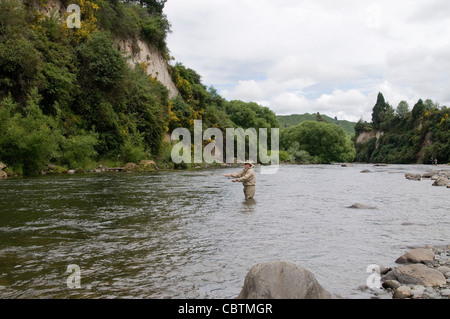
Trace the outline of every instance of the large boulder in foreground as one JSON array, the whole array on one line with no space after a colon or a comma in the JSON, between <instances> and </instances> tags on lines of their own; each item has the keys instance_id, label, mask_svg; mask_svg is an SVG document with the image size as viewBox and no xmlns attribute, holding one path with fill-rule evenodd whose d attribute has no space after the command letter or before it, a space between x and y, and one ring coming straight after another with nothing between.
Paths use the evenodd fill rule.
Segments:
<instances>
[{"instance_id":1,"label":"large boulder in foreground","mask_svg":"<svg viewBox=\"0 0 450 319\"><path fill-rule=\"evenodd\" d=\"M270 262L257 264L250 269L245 279L244 285L237 299L329 299L333 296L325 290L318 282L313 274L308 270L291 263L280 261L272 261Z\"/></svg>"}]
</instances>

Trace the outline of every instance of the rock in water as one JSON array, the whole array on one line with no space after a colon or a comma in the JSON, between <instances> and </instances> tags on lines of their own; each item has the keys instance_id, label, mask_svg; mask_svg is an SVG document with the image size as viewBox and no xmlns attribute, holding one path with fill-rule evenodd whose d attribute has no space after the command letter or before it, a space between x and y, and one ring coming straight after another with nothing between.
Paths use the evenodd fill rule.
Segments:
<instances>
[{"instance_id":1,"label":"rock in water","mask_svg":"<svg viewBox=\"0 0 450 319\"><path fill-rule=\"evenodd\" d=\"M431 185L434 186L447 186L450 181L445 177L440 177Z\"/></svg>"},{"instance_id":2,"label":"rock in water","mask_svg":"<svg viewBox=\"0 0 450 319\"><path fill-rule=\"evenodd\" d=\"M406 175L405 173L405 178L409 180L411 180L420 181L422 177L420 174L407 173Z\"/></svg>"},{"instance_id":3,"label":"rock in water","mask_svg":"<svg viewBox=\"0 0 450 319\"><path fill-rule=\"evenodd\" d=\"M356 203L352 205L347 208L363 209L374 209L376 208L368 205L367 205L359 203Z\"/></svg>"},{"instance_id":4,"label":"rock in water","mask_svg":"<svg viewBox=\"0 0 450 319\"><path fill-rule=\"evenodd\" d=\"M329 299L333 296L323 288L318 282L313 274L308 270L291 263L280 261L271 261L273 262L261 263L253 266L248 273L245 279L244 285L237 299Z\"/></svg>"},{"instance_id":5,"label":"rock in water","mask_svg":"<svg viewBox=\"0 0 450 319\"><path fill-rule=\"evenodd\" d=\"M421 248L416 248L418 249L413 249L403 255L396 260L395 262L400 264L411 263L420 263L433 262L435 256L434 252L429 249Z\"/></svg>"},{"instance_id":6,"label":"rock in water","mask_svg":"<svg viewBox=\"0 0 450 319\"><path fill-rule=\"evenodd\" d=\"M427 287L431 287L438 286L446 284L446 279L442 273L434 269L429 268L423 264L411 264L409 265L401 266L390 272L385 276L382 279L383 282L387 280L396 280L402 284L406 285L411 284L417 285L418 284Z\"/></svg>"}]
</instances>

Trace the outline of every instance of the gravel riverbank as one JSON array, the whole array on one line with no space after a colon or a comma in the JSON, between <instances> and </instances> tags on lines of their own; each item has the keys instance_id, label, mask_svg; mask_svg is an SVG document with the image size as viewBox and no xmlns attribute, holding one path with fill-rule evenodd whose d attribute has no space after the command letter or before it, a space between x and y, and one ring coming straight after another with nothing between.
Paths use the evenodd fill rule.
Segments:
<instances>
[{"instance_id":1,"label":"gravel riverbank","mask_svg":"<svg viewBox=\"0 0 450 319\"><path fill-rule=\"evenodd\" d=\"M449 299L450 295L450 245L442 246L429 246L412 248L394 262L400 266L390 268L386 267L381 267L380 279L381 289L371 289L375 299L390 295L395 299Z\"/></svg>"}]
</instances>

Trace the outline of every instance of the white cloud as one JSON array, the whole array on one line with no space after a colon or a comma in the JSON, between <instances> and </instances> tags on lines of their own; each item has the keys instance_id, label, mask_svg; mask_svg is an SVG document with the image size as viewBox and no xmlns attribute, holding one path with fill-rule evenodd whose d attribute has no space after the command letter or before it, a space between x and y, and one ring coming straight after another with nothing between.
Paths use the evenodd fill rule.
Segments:
<instances>
[{"instance_id":1,"label":"white cloud","mask_svg":"<svg viewBox=\"0 0 450 319\"><path fill-rule=\"evenodd\" d=\"M366 118L371 115L365 111L367 111L366 104L367 96L366 96L357 90L352 89L347 91L343 91L338 89L329 94L323 94L319 97L314 99L307 99L304 95L286 92L276 96L272 102L279 106L279 114L281 115L307 113L316 113L325 114L332 117L338 117L338 119L345 119L353 121L358 121L361 117Z\"/></svg>"},{"instance_id":2,"label":"white cloud","mask_svg":"<svg viewBox=\"0 0 450 319\"><path fill-rule=\"evenodd\" d=\"M248 80L250 81L238 81L238 83L231 93L226 90L222 91L223 95L232 97L235 96L240 96L244 99L248 101L254 101L261 100L265 95L262 88L261 87L257 82L253 80Z\"/></svg>"},{"instance_id":3,"label":"white cloud","mask_svg":"<svg viewBox=\"0 0 450 319\"><path fill-rule=\"evenodd\" d=\"M205 85L212 85L226 98L257 102L268 106L278 114L317 112L340 118L370 120L371 110L376 101L377 93L381 91L389 103L395 107L402 99L413 105L420 98L437 100L442 105L450 105L450 45L447 38L450 33L450 11L446 1L400 0L396 1L380 0L306 0L302 1L286 0L168 0L165 10L174 32L168 36L168 46L176 60L197 71L201 76Z\"/></svg>"}]
</instances>

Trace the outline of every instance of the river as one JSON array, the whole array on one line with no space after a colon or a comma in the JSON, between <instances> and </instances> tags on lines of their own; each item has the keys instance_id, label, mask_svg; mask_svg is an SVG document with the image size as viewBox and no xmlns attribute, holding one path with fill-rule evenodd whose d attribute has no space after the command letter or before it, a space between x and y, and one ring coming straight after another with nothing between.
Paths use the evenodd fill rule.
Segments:
<instances>
[{"instance_id":1,"label":"river","mask_svg":"<svg viewBox=\"0 0 450 319\"><path fill-rule=\"evenodd\" d=\"M10 179L0 182L0 298L234 298L239 294L248 270L257 263L273 260L289 261L310 270L325 289L344 298L370 298L370 292L359 289L366 284L368 266L374 264L392 266L397 258L413 246L450 244L450 189L431 186L431 180L413 181L405 180L404 173L421 173L437 167L416 165L399 165L379 166L356 164L351 167L336 165L281 166L276 174L263 176L257 166L257 189L254 201L244 201L242 185L233 183L222 175L233 171L237 168L219 168L194 171L163 171L152 173L110 173L50 176ZM369 205L376 209L348 209L354 202ZM69 289L68 278L73 283L74 274L78 276L78 289ZM67 272L69 265L78 265L79 273ZM372 173L360 173L364 169L370 169Z\"/></svg>"}]
</instances>

